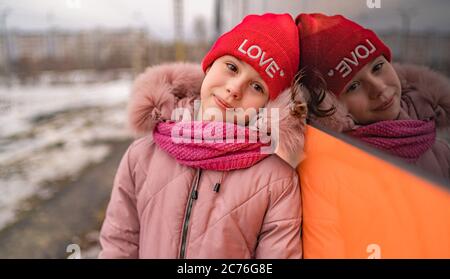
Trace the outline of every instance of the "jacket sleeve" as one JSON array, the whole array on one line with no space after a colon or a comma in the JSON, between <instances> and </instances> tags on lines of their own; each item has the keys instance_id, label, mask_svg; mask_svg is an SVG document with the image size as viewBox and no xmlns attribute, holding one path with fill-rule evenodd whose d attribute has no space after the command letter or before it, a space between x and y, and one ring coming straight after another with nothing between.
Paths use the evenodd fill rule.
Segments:
<instances>
[{"instance_id":1,"label":"jacket sleeve","mask_svg":"<svg viewBox=\"0 0 450 279\"><path fill-rule=\"evenodd\" d=\"M139 244L139 224L138 215L136 207L136 203L135 188L133 174L133 170L130 165L130 151L133 145L125 153L122 159L115 177L111 198L107 209L106 216L100 234L100 242L102 249L98 258L138 258Z\"/></svg>"},{"instance_id":2,"label":"jacket sleeve","mask_svg":"<svg viewBox=\"0 0 450 279\"><path fill-rule=\"evenodd\" d=\"M415 87L421 98L431 104L436 121L436 125L438 128L450 126L450 82L448 78L442 74L432 70L424 66L408 65L404 65L399 67L397 66L396 70L398 70L402 83L402 87L406 84Z\"/></svg>"},{"instance_id":3,"label":"jacket sleeve","mask_svg":"<svg viewBox=\"0 0 450 279\"><path fill-rule=\"evenodd\" d=\"M297 173L293 172L292 178L284 179L269 186L271 191L270 198L270 202L260 234L258 244L256 249L255 258L269 258L290 259L288 258L298 259L302 258L302 245L300 232L301 222L301 199Z\"/></svg>"}]
</instances>

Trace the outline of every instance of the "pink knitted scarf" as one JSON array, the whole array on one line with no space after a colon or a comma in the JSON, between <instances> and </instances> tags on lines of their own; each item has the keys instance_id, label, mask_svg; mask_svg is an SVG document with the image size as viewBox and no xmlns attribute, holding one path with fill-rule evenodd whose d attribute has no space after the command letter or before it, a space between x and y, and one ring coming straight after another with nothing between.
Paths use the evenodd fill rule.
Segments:
<instances>
[{"instance_id":1,"label":"pink knitted scarf","mask_svg":"<svg viewBox=\"0 0 450 279\"><path fill-rule=\"evenodd\" d=\"M361 127L348 133L349 134L375 147L386 151L394 155L402 158L409 162L413 163L434 144L436 136L435 121L407 120L389 120L387 121L382 121Z\"/></svg>"},{"instance_id":2,"label":"pink knitted scarf","mask_svg":"<svg viewBox=\"0 0 450 279\"><path fill-rule=\"evenodd\" d=\"M157 125L154 130L153 135L155 143L173 157L181 164L196 168L211 170L223 171L247 168L252 166L270 154L261 154L261 147L269 146L270 142L266 144L262 143L259 138L251 137L249 128L225 122L210 122L194 121L192 122L162 122Z\"/></svg>"}]
</instances>

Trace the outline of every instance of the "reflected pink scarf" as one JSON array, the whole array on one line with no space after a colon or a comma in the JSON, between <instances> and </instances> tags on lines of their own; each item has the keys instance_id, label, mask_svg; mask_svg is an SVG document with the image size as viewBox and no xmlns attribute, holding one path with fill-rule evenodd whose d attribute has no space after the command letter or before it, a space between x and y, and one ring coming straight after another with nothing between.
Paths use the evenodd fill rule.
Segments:
<instances>
[{"instance_id":1,"label":"reflected pink scarf","mask_svg":"<svg viewBox=\"0 0 450 279\"><path fill-rule=\"evenodd\" d=\"M264 144L259 139L254 137L255 133L251 134L248 128L233 124L224 122L212 122L194 121L192 122L163 122L158 124L154 129L153 136L155 143L173 157L181 164L191 167L212 170L223 171L248 168L270 155L261 153L261 147L269 146L270 143ZM236 141L237 137L240 141Z\"/></svg>"},{"instance_id":2,"label":"reflected pink scarf","mask_svg":"<svg viewBox=\"0 0 450 279\"><path fill-rule=\"evenodd\" d=\"M361 127L348 133L348 134L357 138L375 147L386 151L389 153L407 160L409 162L413 163L434 144L436 137L435 121L407 120L389 120L387 121L381 121L376 123Z\"/></svg>"}]
</instances>

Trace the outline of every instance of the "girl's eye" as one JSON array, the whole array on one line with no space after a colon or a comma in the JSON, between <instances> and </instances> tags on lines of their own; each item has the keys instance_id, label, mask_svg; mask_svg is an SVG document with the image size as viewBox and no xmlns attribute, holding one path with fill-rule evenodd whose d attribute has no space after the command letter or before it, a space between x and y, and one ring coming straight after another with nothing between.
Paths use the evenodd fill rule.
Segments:
<instances>
[{"instance_id":1,"label":"girl's eye","mask_svg":"<svg viewBox=\"0 0 450 279\"><path fill-rule=\"evenodd\" d=\"M226 63L227 68L233 72L237 72L238 70L237 66L231 63Z\"/></svg>"},{"instance_id":2,"label":"girl's eye","mask_svg":"<svg viewBox=\"0 0 450 279\"><path fill-rule=\"evenodd\" d=\"M264 89L260 84L256 83L252 83L252 85L250 85L254 88L253 89L261 93L264 93L265 92Z\"/></svg>"},{"instance_id":3,"label":"girl's eye","mask_svg":"<svg viewBox=\"0 0 450 279\"><path fill-rule=\"evenodd\" d=\"M376 72L382 69L384 62L381 62L377 64L373 67L372 71L375 72Z\"/></svg>"},{"instance_id":4,"label":"girl's eye","mask_svg":"<svg viewBox=\"0 0 450 279\"><path fill-rule=\"evenodd\" d=\"M358 82L354 82L347 88L346 93L347 93L351 92L357 89L359 85L359 84Z\"/></svg>"}]
</instances>

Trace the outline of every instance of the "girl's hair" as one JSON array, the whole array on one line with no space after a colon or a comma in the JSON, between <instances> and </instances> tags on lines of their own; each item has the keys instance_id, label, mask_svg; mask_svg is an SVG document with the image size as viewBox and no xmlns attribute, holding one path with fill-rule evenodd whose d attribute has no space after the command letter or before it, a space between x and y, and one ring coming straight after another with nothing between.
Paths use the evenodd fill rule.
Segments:
<instances>
[{"instance_id":1,"label":"girl's hair","mask_svg":"<svg viewBox=\"0 0 450 279\"><path fill-rule=\"evenodd\" d=\"M305 72L303 68L300 72L301 78L300 82L305 85L309 92L310 97L307 103L308 107L308 112L318 117L325 117L333 115L336 111L336 106L332 104L330 108L321 108L322 103L328 93L327 90L327 85L325 80L322 75L317 69L313 69L308 72L308 76L302 74Z\"/></svg>"},{"instance_id":2,"label":"girl's hair","mask_svg":"<svg viewBox=\"0 0 450 279\"><path fill-rule=\"evenodd\" d=\"M306 119L307 115L307 106L301 98L301 88L303 87L302 80L302 73L298 72L295 76L290 88L291 98L291 104L290 111L291 115L292 115L300 119Z\"/></svg>"}]
</instances>

